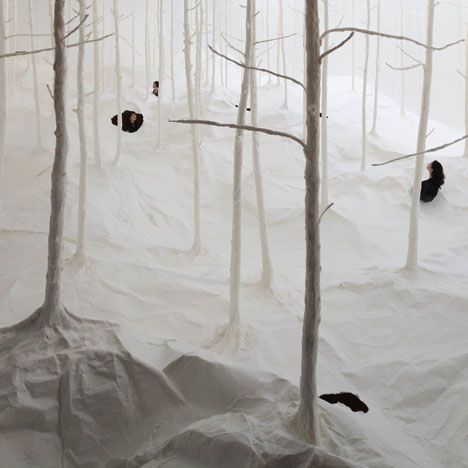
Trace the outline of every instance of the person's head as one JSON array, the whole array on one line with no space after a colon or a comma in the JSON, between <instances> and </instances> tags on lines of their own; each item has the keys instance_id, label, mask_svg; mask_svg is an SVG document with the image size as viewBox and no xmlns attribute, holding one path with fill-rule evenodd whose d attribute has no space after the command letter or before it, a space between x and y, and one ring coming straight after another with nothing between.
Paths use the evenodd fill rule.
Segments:
<instances>
[{"instance_id":1,"label":"person's head","mask_svg":"<svg viewBox=\"0 0 468 468\"><path fill-rule=\"evenodd\" d=\"M445 177L442 164L436 160L435 160L428 164L427 168L429 172L430 176L430 177L438 186L442 186L443 185L445 181Z\"/></svg>"},{"instance_id":2,"label":"person's head","mask_svg":"<svg viewBox=\"0 0 468 468\"><path fill-rule=\"evenodd\" d=\"M135 113L133 113L131 114L129 119L132 124L134 124L135 123L137 119L137 114Z\"/></svg>"},{"instance_id":3,"label":"person's head","mask_svg":"<svg viewBox=\"0 0 468 468\"><path fill-rule=\"evenodd\" d=\"M159 81L155 81L153 84L153 88L155 89L159 87Z\"/></svg>"}]
</instances>

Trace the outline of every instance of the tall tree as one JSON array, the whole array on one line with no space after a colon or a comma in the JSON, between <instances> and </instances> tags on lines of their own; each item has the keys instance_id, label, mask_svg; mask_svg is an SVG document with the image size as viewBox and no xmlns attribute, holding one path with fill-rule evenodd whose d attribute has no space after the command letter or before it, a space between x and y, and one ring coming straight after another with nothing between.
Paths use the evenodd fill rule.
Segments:
<instances>
[{"instance_id":1,"label":"tall tree","mask_svg":"<svg viewBox=\"0 0 468 468\"><path fill-rule=\"evenodd\" d=\"M417 152L422 153L425 151L431 100L433 64L433 48L434 24L435 4L434 0L427 0L426 51L425 63L423 67L424 71L419 126L417 144ZM409 235L406 265L406 268L411 271L416 270L418 266L418 222L421 186L425 155L421 153L416 159L410 217Z\"/></svg>"},{"instance_id":2,"label":"tall tree","mask_svg":"<svg viewBox=\"0 0 468 468\"><path fill-rule=\"evenodd\" d=\"M34 95L35 107L36 128L37 146L41 149L43 145L42 140L41 115L41 109L39 93L39 88L37 68L37 63L35 54L31 54L31 59L33 74ZM35 50L35 17L34 12L35 10L34 5L32 0L29 0L28 7L28 12L30 35L30 44L31 50Z\"/></svg>"},{"instance_id":3,"label":"tall tree","mask_svg":"<svg viewBox=\"0 0 468 468\"><path fill-rule=\"evenodd\" d=\"M6 66L5 59L0 59L0 211L4 200L4 176L3 172L4 168L5 148L6 113ZM4 1L0 0L0 55L5 54L5 39L6 33L5 29L4 6Z\"/></svg>"},{"instance_id":4,"label":"tall tree","mask_svg":"<svg viewBox=\"0 0 468 468\"><path fill-rule=\"evenodd\" d=\"M240 293L241 263L241 225L242 203L242 178L244 131L245 130L241 127L245 125L251 74L251 70L244 67L238 111L237 122L237 126L234 147L233 199L232 224L231 252L230 267L230 314L228 328L228 332L234 339L237 344L240 332L240 309L239 305ZM250 67L251 63L253 43L252 30L252 21L253 17L252 0L247 0L246 11L246 17L245 62L246 67Z\"/></svg>"},{"instance_id":5,"label":"tall tree","mask_svg":"<svg viewBox=\"0 0 468 468\"><path fill-rule=\"evenodd\" d=\"M465 134L468 134L468 24L466 27L465 51L465 71L464 75L465 87ZM465 140L465 145L464 156L468 158L468 140Z\"/></svg>"},{"instance_id":6,"label":"tall tree","mask_svg":"<svg viewBox=\"0 0 468 468\"><path fill-rule=\"evenodd\" d=\"M55 155L51 178L51 208L48 243L48 265L46 279L46 288L44 304L41 309L43 323L53 326L61 324L64 310L61 299L61 286L63 258L63 239L66 196L68 147L67 116L67 63L65 38L64 9L65 0L55 0L54 21L55 54L54 71L54 105L56 125L55 135L56 139Z\"/></svg>"},{"instance_id":7,"label":"tall tree","mask_svg":"<svg viewBox=\"0 0 468 468\"><path fill-rule=\"evenodd\" d=\"M317 401L317 361L321 302L320 297L320 269L319 192L320 176L319 178L320 130L319 118L320 108L320 69L321 63L318 0L305 0L306 23L307 75L306 83L307 91L307 137L304 148L304 153L306 162L305 175L306 190L305 209L306 237L306 267L305 290L305 305L303 326L300 391L300 404L295 420L296 426L305 439L313 444L318 445L320 441Z\"/></svg>"},{"instance_id":8,"label":"tall tree","mask_svg":"<svg viewBox=\"0 0 468 468\"><path fill-rule=\"evenodd\" d=\"M92 6L93 10L93 38L96 42L93 43L94 77L93 110L93 133L94 155L96 165L100 170L102 165L101 160L101 149L99 117L100 113L100 97L101 93L100 90L101 84L100 55L100 44L97 40L99 36L99 29L98 0L93 0Z\"/></svg>"},{"instance_id":9,"label":"tall tree","mask_svg":"<svg viewBox=\"0 0 468 468\"><path fill-rule=\"evenodd\" d=\"M158 67L160 86L160 91L158 101L158 144L160 144L162 140L162 105L161 103L164 93L162 93L163 89L163 85L165 81L165 69L164 64L165 60L164 45L164 31L163 12L164 4L163 0L159 0L158 19L158 38L159 46L158 63Z\"/></svg>"},{"instance_id":10,"label":"tall tree","mask_svg":"<svg viewBox=\"0 0 468 468\"><path fill-rule=\"evenodd\" d=\"M213 0L212 7L212 43L213 47L216 47L216 7L217 1ZM216 68L217 64L216 59L216 55L214 52L212 55L212 75L211 90L211 94L214 94L216 82Z\"/></svg>"},{"instance_id":11,"label":"tall tree","mask_svg":"<svg viewBox=\"0 0 468 468\"><path fill-rule=\"evenodd\" d=\"M381 43L380 45L381 37L377 35L376 68L375 74L374 93L374 99L373 120L372 127L370 133L371 135L376 136L378 135L377 130L378 115L379 105L379 95L380 73L380 63ZM377 31L380 32L381 26L381 1L377 0Z\"/></svg>"},{"instance_id":12,"label":"tall tree","mask_svg":"<svg viewBox=\"0 0 468 468\"><path fill-rule=\"evenodd\" d=\"M260 283L262 287L267 289L271 288L273 275L268 237L264 197L263 177L262 172L260 156L260 149L259 134L253 131L252 138L252 145L253 167L257 204L257 215L258 219L262 262L262 273ZM251 118L252 126L258 127L258 82L257 71L253 69L251 72L250 82L251 106ZM256 40L257 34L257 16L253 14L252 23L252 43L254 44L251 50L251 63L252 67L257 67L257 61ZM252 11L256 12L256 0L252 0Z\"/></svg>"},{"instance_id":13,"label":"tall tree","mask_svg":"<svg viewBox=\"0 0 468 468\"><path fill-rule=\"evenodd\" d=\"M120 44L120 29L119 0L113 0L113 10L112 12L114 20L115 57L115 65L116 87L116 106L118 119L117 132L117 145L115 159L114 158L115 165L119 163L121 157L122 147L122 80L121 67Z\"/></svg>"},{"instance_id":14,"label":"tall tree","mask_svg":"<svg viewBox=\"0 0 468 468\"><path fill-rule=\"evenodd\" d=\"M85 102L84 79L85 41L85 21L86 7L85 0L78 0L79 4L79 21L80 19L77 73L77 96L78 98L77 111L80 151L80 168L79 191L78 221L77 238L77 249L75 254L75 258L79 264L83 264L86 256L86 247L85 243L86 231L86 220L87 170L88 158L84 111Z\"/></svg>"},{"instance_id":15,"label":"tall tree","mask_svg":"<svg viewBox=\"0 0 468 468\"><path fill-rule=\"evenodd\" d=\"M368 84L369 52L370 42L369 35L366 34L365 39L365 58L363 82L362 94L361 125L361 170L365 172L367 165L367 92ZM370 17L371 13L370 0L366 0L367 10L367 30L370 30Z\"/></svg>"},{"instance_id":16,"label":"tall tree","mask_svg":"<svg viewBox=\"0 0 468 468\"><path fill-rule=\"evenodd\" d=\"M328 123L327 119L328 111L328 57L326 56L322 62L322 89L321 104L322 108L321 131L322 168L321 181L321 204L324 209L328 204ZM324 29L329 30L329 0L323 0L324 16ZM329 36L326 36L324 40L324 50L329 50Z\"/></svg>"},{"instance_id":17,"label":"tall tree","mask_svg":"<svg viewBox=\"0 0 468 468\"><path fill-rule=\"evenodd\" d=\"M200 187L199 152L199 144L198 129L196 125L191 125L191 132L193 159L194 195L194 238L191 252L196 255L200 253L202 246L201 238ZM195 105L193 93L192 67L191 62L191 36L189 16L189 0L184 0L184 51L187 94L190 119L195 119Z\"/></svg>"}]
</instances>

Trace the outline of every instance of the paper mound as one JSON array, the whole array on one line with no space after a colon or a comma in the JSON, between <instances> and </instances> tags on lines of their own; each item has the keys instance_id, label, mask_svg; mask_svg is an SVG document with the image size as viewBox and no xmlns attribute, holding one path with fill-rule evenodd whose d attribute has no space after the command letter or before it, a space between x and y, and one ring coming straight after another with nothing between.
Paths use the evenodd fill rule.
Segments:
<instances>
[{"instance_id":1,"label":"paper mound","mask_svg":"<svg viewBox=\"0 0 468 468\"><path fill-rule=\"evenodd\" d=\"M38 310L30 320L0 332L0 403L1 425L9 431L0 441L1 462L10 467L139 467L147 463L161 465L178 456L194 462L188 466L239 467L311 466L336 468L357 466L325 453L301 441L289 426L290 417L298 399L297 388L274 375L207 360L200 356L176 352L164 341L151 352L146 345L140 354L129 351L119 337L119 329L109 323L82 320L64 311L61 325L53 329L43 324L44 311Z\"/></svg>"}]
</instances>

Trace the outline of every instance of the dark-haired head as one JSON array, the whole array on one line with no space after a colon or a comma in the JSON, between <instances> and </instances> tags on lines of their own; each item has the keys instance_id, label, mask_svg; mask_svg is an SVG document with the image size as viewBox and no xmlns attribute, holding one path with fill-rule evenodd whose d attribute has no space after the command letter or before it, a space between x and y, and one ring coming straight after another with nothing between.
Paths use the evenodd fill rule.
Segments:
<instances>
[{"instance_id":1,"label":"dark-haired head","mask_svg":"<svg viewBox=\"0 0 468 468\"><path fill-rule=\"evenodd\" d=\"M429 164L428 167L430 173L431 179L434 183L440 187L440 186L444 185L445 179L445 177L442 164L436 160L435 160Z\"/></svg>"}]
</instances>

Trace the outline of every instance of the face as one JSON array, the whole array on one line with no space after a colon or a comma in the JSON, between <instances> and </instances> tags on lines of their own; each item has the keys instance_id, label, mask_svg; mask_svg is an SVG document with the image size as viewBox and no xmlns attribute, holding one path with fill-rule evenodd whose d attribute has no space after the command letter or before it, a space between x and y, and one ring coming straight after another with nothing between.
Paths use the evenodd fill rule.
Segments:
<instances>
[{"instance_id":1,"label":"face","mask_svg":"<svg viewBox=\"0 0 468 468\"><path fill-rule=\"evenodd\" d=\"M427 165L427 169L431 175L432 173L432 162L431 162Z\"/></svg>"},{"instance_id":2,"label":"face","mask_svg":"<svg viewBox=\"0 0 468 468\"><path fill-rule=\"evenodd\" d=\"M137 115L134 113L133 114L132 113L130 117L130 121L133 125L135 123L137 119Z\"/></svg>"}]
</instances>

